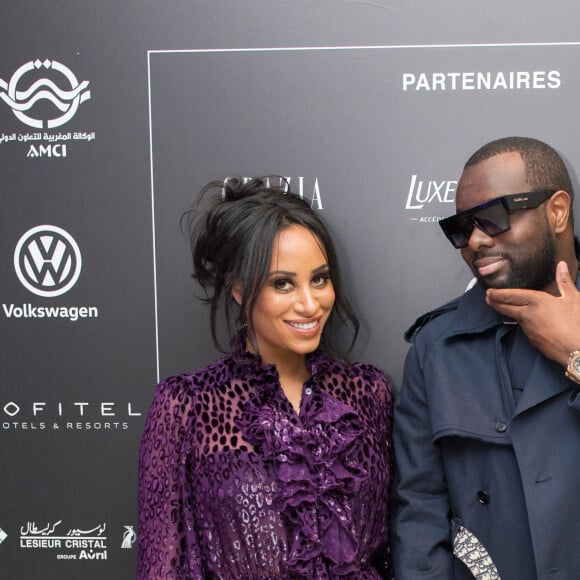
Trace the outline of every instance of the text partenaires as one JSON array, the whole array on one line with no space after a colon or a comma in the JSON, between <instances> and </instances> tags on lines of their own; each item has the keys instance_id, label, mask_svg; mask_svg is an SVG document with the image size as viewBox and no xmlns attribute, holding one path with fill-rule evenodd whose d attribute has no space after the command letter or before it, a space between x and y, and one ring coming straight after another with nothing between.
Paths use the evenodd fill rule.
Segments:
<instances>
[{"instance_id":1,"label":"text partenaires","mask_svg":"<svg viewBox=\"0 0 580 580\"><path fill-rule=\"evenodd\" d=\"M457 91L480 90L522 90L545 89L558 89L561 85L561 76L558 70L547 71L461 72L403 73L402 78L402 91Z\"/></svg>"}]
</instances>

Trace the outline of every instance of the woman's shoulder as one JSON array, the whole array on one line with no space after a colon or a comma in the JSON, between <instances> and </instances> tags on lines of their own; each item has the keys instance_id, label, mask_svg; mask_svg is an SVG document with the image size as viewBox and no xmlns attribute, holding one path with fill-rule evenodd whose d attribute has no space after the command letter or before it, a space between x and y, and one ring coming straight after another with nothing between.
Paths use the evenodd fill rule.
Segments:
<instances>
[{"instance_id":1,"label":"woman's shoulder","mask_svg":"<svg viewBox=\"0 0 580 580\"><path fill-rule=\"evenodd\" d=\"M149 413L150 417L157 418L169 412L171 419L168 424L175 422L179 424L189 423L193 414L193 409L199 393L210 389L214 389L221 384L228 373L228 364L227 356L205 367L189 373L184 373L166 377L159 382L156 387Z\"/></svg>"},{"instance_id":2,"label":"woman's shoulder","mask_svg":"<svg viewBox=\"0 0 580 580\"><path fill-rule=\"evenodd\" d=\"M207 366L188 373L183 373L167 377L161 380L157 386L157 391L169 392L175 391L176 393L183 392L189 392L210 389L230 378L232 358L228 355L211 363Z\"/></svg>"},{"instance_id":3,"label":"woman's shoulder","mask_svg":"<svg viewBox=\"0 0 580 580\"><path fill-rule=\"evenodd\" d=\"M320 357L325 362L326 372L331 378L341 378L350 380L357 380L374 389L381 388L391 391L391 386L390 381L386 373L379 367L370 363L356 362L351 363L334 358L326 354L321 354Z\"/></svg>"},{"instance_id":4,"label":"woman's shoulder","mask_svg":"<svg viewBox=\"0 0 580 580\"><path fill-rule=\"evenodd\" d=\"M356 362L351 365L358 377L360 377L363 387L366 391L381 399L385 398L388 400L392 400L392 386L389 378L383 369L375 365L368 363Z\"/></svg>"}]
</instances>

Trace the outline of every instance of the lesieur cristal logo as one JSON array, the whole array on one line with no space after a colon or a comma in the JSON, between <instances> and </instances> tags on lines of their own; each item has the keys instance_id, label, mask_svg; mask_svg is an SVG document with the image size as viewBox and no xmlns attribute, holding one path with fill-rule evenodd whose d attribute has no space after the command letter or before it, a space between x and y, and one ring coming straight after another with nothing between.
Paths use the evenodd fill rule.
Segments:
<instances>
[{"instance_id":1,"label":"lesieur cristal logo","mask_svg":"<svg viewBox=\"0 0 580 580\"><path fill-rule=\"evenodd\" d=\"M58 127L64 124L74 117L80 104L90 99L91 93L87 89L89 81L83 81L79 83L74 73L66 66L56 61L47 59L42 62L38 59L26 63L17 69L8 82L0 79L0 98L10 107L17 118L28 126L40 129L45 128L49 129Z\"/></svg>"},{"instance_id":2,"label":"lesieur cristal logo","mask_svg":"<svg viewBox=\"0 0 580 580\"><path fill-rule=\"evenodd\" d=\"M19 280L28 290L37 295L45 297L55 297L63 294L72 288L77 281L81 271L82 261L80 250L74 238L66 231L58 227L50 225L41 225L28 230L19 240L16 246L14 254L14 262L15 270Z\"/></svg>"}]
</instances>

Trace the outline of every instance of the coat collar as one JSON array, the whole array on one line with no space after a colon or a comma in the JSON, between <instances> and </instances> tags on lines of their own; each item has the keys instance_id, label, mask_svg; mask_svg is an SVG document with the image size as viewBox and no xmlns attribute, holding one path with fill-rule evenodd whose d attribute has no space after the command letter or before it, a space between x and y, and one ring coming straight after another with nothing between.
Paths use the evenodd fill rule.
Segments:
<instances>
[{"instance_id":1,"label":"coat collar","mask_svg":"<svg viewBox=\"0 0 580 580\"><path fill-rule=\"evenodd\" d=\"M449 336L455 336L465 334L476 334L484 332L494 327L506 322L510 323L510 319L503 316L485 303L485 290L478 282L474 287L459 298L458 305L454 319L449 331Z\"/></svg>"},{"instance_id":2,"label":"coat collar","mask_svg":"<svg viewBox=\"0 0 580 580\"><path fill-rule=\"evenodd\" d=\"M455 316L448 332L449 337L464 335L480 334L488 331L503 324L514 323L510 319L500 314L486 304L485 299L485 289L478 283L469 291L464 294L459 300ZM516 415L568 389L572 386L569 380L565 378L563 368L557 363L542 356L539 351L535 350L534 356L529 362L531 369L527 383L515 411ZM576 281L576 286L580 289L580 275Z\"/></svg>"}]
</instances>

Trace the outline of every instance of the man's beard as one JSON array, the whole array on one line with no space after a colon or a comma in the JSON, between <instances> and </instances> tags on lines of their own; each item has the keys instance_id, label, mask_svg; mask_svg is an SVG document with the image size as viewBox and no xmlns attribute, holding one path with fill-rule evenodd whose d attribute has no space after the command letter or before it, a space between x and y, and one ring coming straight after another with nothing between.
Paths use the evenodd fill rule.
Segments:
<instances>
[{"instance_id":1,"label":"man's beard","mask_svg":"<svg viewBox=\"0 0 580 580\"><path fill-rule=\"evenodd\" d=\"M507 278L491 284L477 274L478 270L474 269L474 274L481 284L486 288L520 288L536 290L543 290L554 283L556 271L556 250L554 241L546 224L542 234L542 238L531 253L521 257L515 262L510 255L506 255L510 265L510 271Z\"/></svg>"}]
</instances>

